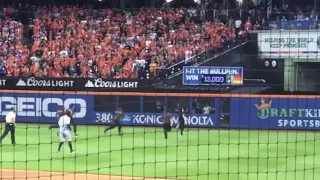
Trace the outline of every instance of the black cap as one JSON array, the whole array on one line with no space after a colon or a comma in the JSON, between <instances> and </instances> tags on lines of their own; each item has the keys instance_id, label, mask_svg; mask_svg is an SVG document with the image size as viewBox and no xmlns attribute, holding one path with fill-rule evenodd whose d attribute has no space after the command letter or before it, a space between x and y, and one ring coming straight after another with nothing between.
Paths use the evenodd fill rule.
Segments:
<instances>
[{"instance_id":1,"label":"black cap","mask_svg":"<svg viewBox=\"0 0 320 180\"><path fill-rule=\"evenodd\" d=\"M14 109L13 107L8 110L13 111L15 112L15 107Z\"/></svg>"}]
</instances>

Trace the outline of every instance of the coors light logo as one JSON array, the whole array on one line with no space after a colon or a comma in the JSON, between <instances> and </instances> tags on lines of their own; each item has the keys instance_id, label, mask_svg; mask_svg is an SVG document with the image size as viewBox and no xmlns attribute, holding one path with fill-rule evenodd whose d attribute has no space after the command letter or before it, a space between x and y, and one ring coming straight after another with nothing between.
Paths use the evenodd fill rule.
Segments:
<instances>
[{"instance_id":1,"label":"coors light logo","mask_svg":"<svg viewBox=\"0 0 320 180\"><path fill-rule=\"evenodd\" d=\"M55 80L53 79L49 80L41 79L37 79L33 77L30 78L29 77L26 81L21 79L20 78L16 85L16 86L25 87L73 87L74 85L74 81L72 80Z\"/></svg>"},{"instance_id":2,"label":"coors light logo","mask_svg":"<svg viewBox=\"0 0 320 180\"><path fill-rule=\"evenodd\" d=\"M99 78L100 79L95 79L93 82L90 80L89 79L85 85L86 88L137 88L138 82L122 81L103 81L103 79Z\"/></svg>"}]
</instances>

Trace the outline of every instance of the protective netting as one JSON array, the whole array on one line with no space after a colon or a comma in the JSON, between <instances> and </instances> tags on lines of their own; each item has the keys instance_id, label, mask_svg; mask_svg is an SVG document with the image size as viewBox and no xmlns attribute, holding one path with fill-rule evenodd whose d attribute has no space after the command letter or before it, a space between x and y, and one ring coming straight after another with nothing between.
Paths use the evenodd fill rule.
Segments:
<instances>
[{"instance_id":1,"label":"protective netting","mask_svg":"<svg viewBox=\"0 0 320 180\"><path fill-rule=\"evenodd\" d=\"M298 103L304 101L307 108L315 104L313 100L307 102L299 97L287 100L282 97L264 96L265 101L260 103L260 96L246 95L236 98L229 95L213 94L182 94L178 97L173 94L164 94L143 93L132 95L125 93L121 95L110 95L110 93L102 93L98 96L85 93L71 94L27 92L18 92L14 93L2 92L1 101L3 115L8 113L4 110L13 107L17 108L17 122L15 131L16 145L11 145L10 134L2 141L1 152L1 179L8 179L108 179L240 179L316 179L318 165L316 160L318 148L317 142L319 138L316 132L274 131L267 129L316 128L320 125L318 120L296 120L308 113L306 109L298 109L298 105L293 107L291 101ZM48 123L57 124L56 109L62 106L66 108L74 107L74 121L77 126L77 137L75 137L74 128L64 136L58 135L59 129L48 130ZM122 128L120 136L117 127L104 133L115 116L113 111L123 108L124 115L121 120ZM165 116L162 111L171 113L172 129L166 140L162 123ZM181 107L184 111L185 128L182 137L177 127L179 120L178 111ZM72 147L75 153L71 154L68 144L68 135L71 136ZM250 130L228 129L235 127L262 129L267 130ZM58 154L57 152L60 140L66 140ZM13 102L8 102L8 96L13 97ZM3 132L6 124L1 125Z\"/></svg>"},{"instance_id":2,"label":"protective netting","mask_svg":"<svg viewBox=\"0 0 320 180\"><path fill-rule=\"evenodd\" d=\"M314 180L319 175L318 154L318 134L313 131L284 131L288 130L317 130L320 126L317 96L262 95L223 93L189 93L185 91L181 93L114 92L57 91L6 90L0 82L2 87L0 99L2 133L8 132L0 147L0 179L49 179L54 180L65 179L69 180L120 179L159 179L256 180L273 179ZM244 42L254 44L265 57L259 58L258 54L232 51L224 57L241 61L246 58L260 65L260 69L253 70L246 66L243 73L249 72L255 78L263 79L277 87L283 87L287 90L294 91L300 90L313 91L317 90L316 64L312 68L304 63L310 62L307 58L317 59L318 48L318 21L312 9L296 10L291 13L265 8L243 8L233 3L229 4L212 3L203 8L195 6L188 8L166 9L134 9L134 2L114 1L107 3L78 1L69 6L67 2L56 1L45 2L41 5L36 1L13 2L1 1L1 37L0 41L1 75L16 78L33 76L38 77L64 77L134 79L163 79L181 70L182 66L201 62ZM283 58L298 59L300 63L295 69L305 73L294 76L292 69L286 69ZM12 107L16 111L16 126L5 122L6 116ZM55 128L64 113L71 113L71 129L67 128L64 118L61 127ZM265 36L255 36L255 30L263 30ZM25 81L21 80L15 86L25 86ZM116 6L131 6L131 9L120 9ZM156 5L157 0L142 5ZM10 132L15 133L15 140L10 139ZM178 120L182 118L185 123L185 129ZM305 30L297 36L297 29ZM118 9L108 9L103 6L116 7ZM245 90L249 94L254 88ZM115 128L105 132L110 126ZM142 2L134 1L137 6ZM167 3L163 8L170 8ZM117 129L122 126L120 134ZM234 88L226 87L226 91ZM169 123L164 127L163 122Z\"/></svg>"}]
</instances>

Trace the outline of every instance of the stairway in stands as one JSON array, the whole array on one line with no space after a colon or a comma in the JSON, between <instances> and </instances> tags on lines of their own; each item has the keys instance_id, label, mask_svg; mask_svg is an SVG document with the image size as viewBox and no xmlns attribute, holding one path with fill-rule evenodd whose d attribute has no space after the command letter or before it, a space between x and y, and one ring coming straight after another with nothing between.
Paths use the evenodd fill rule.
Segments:
<instances>
[{"instance_id":1,"label":"stairway in stands","mask_svg":"<svg viewBox=\"0 0 320 180\"><path fill-rule=\"evenodd\" d=\"M160 88L174 88L181 87L189 89L203 88L204 87L194 86L183 86L182 83L182 74L183 66L238 66L242 66L238 64L241 63L241 56L247 43L248 42L241 42L236 45L225 50L219 53L214 54L209 51L206 52L197 56L192 57L190 61L190 59L183 61L168 68L168 75L166 79L162 82L155 84L155 87ZM227 88L228 87L224 87L210 86L211 90L217 91L218 90L224 91L227 90L222 88Z\"/></svg>"}]
</instances>

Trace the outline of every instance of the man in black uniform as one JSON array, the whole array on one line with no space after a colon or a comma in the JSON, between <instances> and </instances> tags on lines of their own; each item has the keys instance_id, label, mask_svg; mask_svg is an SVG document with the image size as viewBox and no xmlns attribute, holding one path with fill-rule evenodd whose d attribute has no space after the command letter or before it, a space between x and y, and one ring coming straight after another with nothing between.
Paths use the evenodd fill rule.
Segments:
<instances>
[{"instance_id":1,"label":"man in black uniform","mask_svg":"<svg viewBox=\"0 0 320 180\"><path fill-rule=\"evenodd\" d=\"M74 106L71 107L71 108L67 110L68 113L67 114L70 118L71 119L70 123L73 127L73 129L75 137L77 137L78 136L77 131L77 127L74 116Z\"/></svg>"},{"instance_id":2,"label":"man in black uniform","mask_svg":"<svg viewBox=\"0 0 320 180\"><path fill-rule=\"evenodd\" d=\"M165 113L163 116L163 126L165 139L169 138L168 137L168 132L172 131L171 130L171 119L170 121L171 117L171 114L169 113Z\"/></svg>"},{"instance_id":3,"label":"man in black uniform","mask_svg":"<svg viewBox=\"0 0 320 180\"><path fill-rule=\"evenodd\" d=\"M104 134L105 133L110 130L116 128L114 127L118 127L118 133L120 137L122 134L122 130L121 132L122 128L121 119L122 119L124 115L123 110L122 108L117 108L119 109L115 111L113 115L113 119L109 127L104 130Z\"/></svg>"},{"instance_id":4,"label":"man in black uniform","mask_svg":"<svg viewBox=\"0 0 320 180\"><path fill-rule=\"evenodd\" d=\"M178 118L179 121L177 127L177 129L181 130L180 131L180 135L182 138L185 124L184 111L181 107L179 114L179 120Z\"/></svg>"},{"instance_id":5,"label":"man in black uniform","mask_svg":"<svg viewBox=\"0 0 320 180\"><path fill-rule=\"evenodd\" d=\"M11 144L14 145L16 144L15 139L15 128L16 114L14 108L11 108L7 115L6 114L6 119L5 130L1 137L0 138L0 144L1 144L3 139L4 139L10 131L11 134Z\"/></svg>"}]
</instances>

